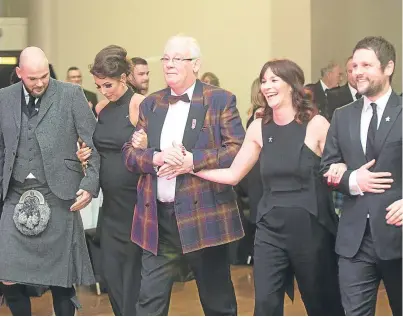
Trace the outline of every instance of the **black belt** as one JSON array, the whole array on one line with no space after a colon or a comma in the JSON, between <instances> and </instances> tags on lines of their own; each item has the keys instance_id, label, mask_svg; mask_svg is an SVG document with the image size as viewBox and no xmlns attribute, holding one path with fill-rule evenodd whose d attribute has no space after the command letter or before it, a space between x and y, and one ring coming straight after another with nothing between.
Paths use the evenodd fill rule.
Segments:
<instances>
[{"instance_id":1,"label":"black belt","mask_svg":"<svg viewBox=\"0 0 403 317\"><path fill-rule=\"evenodd\" d=\"M175 202L162 202L158 200L157 201L157 205L159 205L166 208L174 208Z\"/></svg>"}]
</instances>

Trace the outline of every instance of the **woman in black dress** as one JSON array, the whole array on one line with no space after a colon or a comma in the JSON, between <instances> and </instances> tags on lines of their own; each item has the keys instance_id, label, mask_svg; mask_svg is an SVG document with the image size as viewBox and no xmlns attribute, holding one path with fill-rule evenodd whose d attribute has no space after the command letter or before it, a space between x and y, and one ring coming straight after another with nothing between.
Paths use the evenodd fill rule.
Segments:
<instances>
[{"instance_id":1,"label":"woman in black dress","mask_svg":"<svg viewBox=\"0 0 403 317\"><path fill-rule=\"evenodd\" d=\"M283 315L285 291L293 297L293 276L295 275L308 315L343 315L338 285L336 255L334 251L334 242L337 225L337 217L334 211L330 194L319 173L320 158L322 154L329 124L325 118L317 114L303 90L304 76L300 67L290 60L274 60L266 63L261 70L260 77L261 89L266 101L263 118L254 120L249 127L242 147L230 168L226 169L200 171L196 175L211 181L235 185L248 173L260 156L261 172L263 184L263 194L258 207L254 260L255 300L255 315Z\"/></svg>"},{"instance_id":2,"label":"woman in black dress","mask_svg":"<svg viewBox=\"0 0 403 317\"><path fill-rule=\"evenodd\" d=\"M136 315L135 309L140 283L141 261L141 249L131 241L130 236L133 213L137 198L137 188L138 176L128 171L124 165L121 150L123 144L129 140L135 129L138 117L138 107L144 97L133 92L127 85L126 81L131 69L131 63L126 57L126 51L121 47L112 45L105 48L98 53L90 70L98 90L108 99L108 103L101 103L97 105L98 121L93 138L95 146L101 157L100 178L101 188L104 196L103 203L103 212L100 225L101 236L100 240L102 256L102 274L115 315ZM91 149L83 147L77 154L81 160L91 159L90 155ZM146 146L146 138L143 144L141 145Z\"/></svg>"}]
</instances>

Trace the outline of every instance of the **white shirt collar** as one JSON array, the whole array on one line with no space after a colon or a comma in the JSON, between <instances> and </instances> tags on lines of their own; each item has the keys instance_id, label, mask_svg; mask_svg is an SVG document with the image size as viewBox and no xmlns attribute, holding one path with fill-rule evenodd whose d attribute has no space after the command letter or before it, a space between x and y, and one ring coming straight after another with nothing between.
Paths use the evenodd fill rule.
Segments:
<instances>
[{"instance_id":1,"label":"white shirt collar","mask_svg":"<svg viewBox=\"0 0 403 317\"><path fill-rule=\"evenodd\" d=\"M382 96L375 101L374 102L370 100L365 96L363 96L364 100L363 112L364 111L368 111L371 107L371 103L376 103L378 111L381 111L382 114L384 110L390 97L392 92L392 88L390 86L388 90L383 96Z\"/></svg>"},{"instance_id":2,"label":"white shirt collar","mask_svg":"<svg viewBox=\"0 0 403 317\"><path fill-rule=\"evenodd\" d=\"M188 95L190 101L191 99L192 101L193 94L195 87L196 81L183 93ZM171 95L175 96L179 96L174 92L171 88Z\"/></svg>"},{"instance_id":3,"label":"white shirt collar","mask_svg":"<svg viewBox=\"0 0 403 317\"><path fill-rule=\"evenodd\" d=\"M356 100L356 97L355 96L357 92L357 90L348 83L348 86L351 94L354 100Z\"/></svg>"},{"instance_id":4,"label":"white shirt collar","mask_svg":"<svg viewBox=\"0 0 403 317\"><path fill-rule=\"evenodd\" d=\"M24 84L23 85L23 89L25 98L29 98L30 96L30 95L26 88Z\"/></svg>"},{"instance_id":5,"label":"white shirt collar","mask_svg":"<svg viewBox=\"0 0 403 317\"><path fill-rule=\"evenodd\" d=\"M329 89L325 83L321 80L320 81L321 85L324 92Z\"/></svg>"}]
</instances>

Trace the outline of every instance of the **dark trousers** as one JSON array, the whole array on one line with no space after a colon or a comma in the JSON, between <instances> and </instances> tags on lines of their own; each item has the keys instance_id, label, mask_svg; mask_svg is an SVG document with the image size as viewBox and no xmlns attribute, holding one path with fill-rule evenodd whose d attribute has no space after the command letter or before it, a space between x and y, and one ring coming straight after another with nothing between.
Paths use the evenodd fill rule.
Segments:
<instances>
[{"instance_id":1,"label":"dark trousers","mask_svg":"<svg viewBox=\"0 0 403 317\"><path fill-rule=\"evenodd\" d=\"M136 315L136 304L140 288L141 268L141 248L129 240L129 236L122 238L120 234L114 234L115 230L107 230L110 229L106 226L102 228L101 239L102 276L106 287L113 311L115 316L131 316Z\"/></svg>"},{"instance_id":2,"label":"dark trousers","mask_svg":"<svg viewBox=\"0 0 403 317\"><path fill-rule=\"evenodd\" d=\"M6 302L13 316L31 316L31 304L29 296L26 291L26 286L20 284L6 285L2 284L2 288ZM52 293L54 311L56 316L74 316L75 312L75 309L79 307L78 301L76 297L76 293L74 288L66 288L53 286L49 286Z\"/></svg>"},{"instance_id":3,"label":"dark trousers","mask_svg":"<svg viewBox=\"0 0 403 317\"><path fill-rule=\"evenodd\" d=\"M174 280L180 261L186 261L194 273L199 293L200 299L205 315L237 315L237 304L231 277L227 246L225 245L207 248L186 254L182 254L182 250L173 204L168 204L158 203L159 246L157 256L147 251L143 251L142 261L141 286L137 309L137 315L168 315L171 292Z\"/></svg>"},{"instance_id":4,"label":"dark trousers","mask_svg":"<svg viewBox=\"0 0 403 317\"><path fill-rule=\"evenodd\" d=\"M339 274L342 302L347 315L357 315L364 316L375 315L377 295L380 281L383 280L393 315L398 316L402 316L402 259L388 260L380 260L376 254L372 239L369 221L367 223L365 233L358 253L352 258L339 257Z\"/></svg>"},{"instance_id":5,"label":"dark trousers","mask_svg":"<svg viewBox=\"0 0 403 317\"><path fill-rule=\"evenodd\" d=\"M334 237L323 227L318 223L316 218L302 208L291 208L275 207L259 220L256 231L254 257L255 305L254 315L265 316L284 315L284 299L286 291L293 298L293 280L294 274L297 281L300 293L308 315L330 316L344 315L340 297L337 275L337 262L336 255L333 250L334 246Z\"/></svg>"}]
</instances>

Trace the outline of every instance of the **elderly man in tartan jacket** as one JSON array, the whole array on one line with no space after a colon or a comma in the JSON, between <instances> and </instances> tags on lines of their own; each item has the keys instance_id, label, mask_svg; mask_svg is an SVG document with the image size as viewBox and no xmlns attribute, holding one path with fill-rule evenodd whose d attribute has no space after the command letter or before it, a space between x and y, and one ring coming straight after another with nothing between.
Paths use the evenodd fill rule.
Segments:
<instances>
[{"instance_id":1,"label":"elderly man in tartan jacket","mask_svg":"<svg viewBox=\"0 0 403 317\"><path fill-rule=\"evenodd\" d=\"M236 201L236 195L232 187L203 180L190 173L204 169L229 167L240 148L244 137L244 132L236 105L236 99L234 95L220 88L202 83L196 78L200 67L200 48L193 38L182 36L175 36L168 41L161 59L165 78L168 87L147 97L140 106L139 121L131 142L127 143L123 149L124 157L127 169L141 173L138 185L138 201L134 211L131 240L143 248L141 289L137 309L138 315L168 315L170 295L177 265L180 260L186 260L195 276L203 309L206 315L237 315L237 306L231 276L227 248L228 243L241 238L244 234ZM148 149L139 149L136 145L145 132L148 138Z\"/></svg>"}]
</instances>

